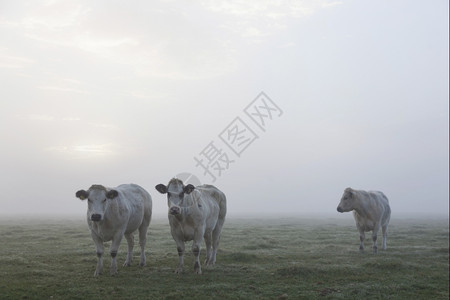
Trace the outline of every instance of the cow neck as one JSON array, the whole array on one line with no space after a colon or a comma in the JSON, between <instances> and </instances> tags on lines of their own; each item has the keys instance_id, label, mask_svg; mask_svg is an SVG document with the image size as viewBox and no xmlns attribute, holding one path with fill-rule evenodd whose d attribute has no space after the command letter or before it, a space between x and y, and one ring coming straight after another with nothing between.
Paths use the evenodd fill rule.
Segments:
<instances>
[{"instance_id":1,"label":"cow neck","mask_svg":"<svg viewBox=\"0 0 450 300\"><path fill-rule=\"evenodd\" d=\"M190 195L190 197L192 202L193 203L187 206L183 206L179 205L180 208L182 212L183 213L181 214L186 216L190 214L191 208L192 208L198 205L193 198L193 195ZM183 201L184 202L185 202L184 198Z\"/></svg>"},{"instance_id":2,"label":"cow neck","mask_svg":"<svg viewBox=\"0 0 450 300\"><path fill-rule=\"evenodd\" d=\"M190 204L192 205L186 206L180 206L181 211L182 209L182 214L189 214L191 208L195 207L196 205L195 201L194 203Z\"/></svg>"},{"instance_id":3,"label":"cow neck","mask_svg":"<svg viewBox=\"0 0 450 300\"><path fill-rule=\"evenodd\" d=\"M365 202L361 201L361 203L359 203L358 207L355 207L354 210L362 217L366 218L368 217L367 210L366 206L367 206Z\"/></svg>"}]
</instances>

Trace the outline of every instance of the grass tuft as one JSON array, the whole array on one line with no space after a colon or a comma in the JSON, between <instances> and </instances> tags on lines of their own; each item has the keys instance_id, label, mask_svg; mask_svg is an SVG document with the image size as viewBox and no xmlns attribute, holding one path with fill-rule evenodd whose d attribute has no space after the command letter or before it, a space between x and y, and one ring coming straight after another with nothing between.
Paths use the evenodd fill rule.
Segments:
<instances>
[{"instance_id":1,"label":"grass tuft","mask_svg":"<svg viewBox=\"0 0 450 300\"><path fill-rule=\"evenodd\" d=\"M240 252L235 252L237 253L232 253L225 256L225 260L226 259L235 263L239 262L243 263L247 263L254 262L258 261L258 257L257 255Z\"/></svg>"},{"instance_id":2,"label":"grass tuft","mask_svg":"<svg viewBox=\"0 0 450 300\"><path fill-rule=\"evenodd\" d=\"M402 261L398 260L378 260L376 261L370 261L366 263L363 264L363 267L368 269L369 270L374 270L374 269L382 271L397 271L405 269L404 263Z\"/></svg>"},{"instance_id":3,"label":"grass tuft","mask_svg":"<svg viewBox=\"0 0 450 300\"><path fill-rule=\"evenodd\" d=\"M307 277L318 276L324 273L320 270L316 268L309 267L303 266L289 266L291 267L287 267L281 268L277 270L277 274L283 277L290 277L294 276Z\"/></svg>"}]
</instances>

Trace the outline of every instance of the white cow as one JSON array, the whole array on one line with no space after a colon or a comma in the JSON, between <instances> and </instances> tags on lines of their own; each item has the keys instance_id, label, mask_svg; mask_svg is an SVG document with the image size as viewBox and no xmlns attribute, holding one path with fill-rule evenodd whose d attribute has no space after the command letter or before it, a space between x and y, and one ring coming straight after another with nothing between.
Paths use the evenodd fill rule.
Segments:
<instances>
[{"instance_id":1,"label":"white cow","mask_svg":"<svg viewBox=\"0 0 450 300\"><path fill-rule=\"evenodd\" d=\"M125 235L128 245L128 254L124 266L130 266L132 261L132 252L134 244L134 232L139 229L139 243L141 248L140 267L146 264L145 250L146 238L147 230L151 220L152 210L152 200L150 194L140 186L133 184L123 184L113 189L105 187L101 185L92 185L87 191L83 190L76 191L76 196L82 200L88 199L87 222L97 251L98 261L94 276L97 276L102 273L103 265L104 242L112 241L110 248L111 261L110 272L111 276L117 274L117 268L116 257L119 246L123 236Z\"/></svg>"},{"instance_id":2,"label":"white cow","mask_svg":"<svg viewBox=\"0 0 450 300\"><path fill-rule=\"evenodd\" d=\"M377 254L377 235L380 228L382 229L383 239L382 249L386 250L387 229L390 219L391 211L388 199L381 191L365 191L346 188L337 209L338 212L348 212L353 210L353 213L357 228L360 234L360 251L364 251L364 246L365 232L372 231L373 247L373 252Z\"/></svg>"},{"instance_id":3,"label":"white cow","mask_svg":"<svg viewBox=\"0 0 450 300\"><path fill-rule=\"evenodd\" d=\"M185 242L193 240L192 249L195 259L194 270L197 274L201 274L201 268L199 260L200 249L203 238L205 239L206 247L206 256L205 265L211 265L215 264L220 235L225 220L226 210L226 198L223 192L211 185L203 185L195 187L190 184L185 186L181 180L175 178L170 180L167 186L160 184L156 185L156 190L163 194L167 193L169 210L168 215L172 236L176 243L179 257L179 264L174 273L181 273L183 270L184 260Z\"/></svg>"}]
</instances>

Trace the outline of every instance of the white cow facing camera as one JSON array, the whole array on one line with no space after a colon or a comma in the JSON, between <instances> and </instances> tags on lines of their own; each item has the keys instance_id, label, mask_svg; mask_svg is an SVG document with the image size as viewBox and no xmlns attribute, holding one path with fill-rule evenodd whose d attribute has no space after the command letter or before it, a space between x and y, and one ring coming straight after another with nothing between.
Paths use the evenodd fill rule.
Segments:
<instances>
[{"instance_id":1,"label":"white cow facing camera","mask_svg":"<svg viewBox=\"0 0 450 300\"><path fill-rule=\"evenodd\" d=\"M111 261L110 272L111 276L117 274L117 266L116 257L119 246L123 236L125 235L128 245L128 254L124 266L130 266L132 261L132 253L134 245L134 232L139 229L139 242L141 249L140 266L145 266L146 262L145 251L146 238L147 230L151 220L152 210L152 200L150 194L140 186L133 184L124 184L114 188L107 188L101 185L92 185L87 191L83 190L76 191L76 197L82 200L88 199L87 222L97 251L98 261L94 275L95 277L101 274L103 269L103 264L104 242L112 241L110 248Z\"/></svg>"},{"instance_id":2,"label":"white cow facing camera","mask_svg":"<svg viewBox=\"0 0 450 300\"><path fill-rule=\"evenodd\" d=\"M185 185L180 179L172 178L167 185L159 184L155 186L156 190L163 194L167 194L168 204L168 215L172 236L176 243L179 257L179 264L175 271L177 274L183 271L184 260L185 242L193 240L192 251L195 258L194 271L198 274L202 273L199 257L201 244L204 238L206 246L206 265L214 265L216 261L216 257L221 231L225 220L226 210L226 199L225 194L215 187L211 185L202 185L195 187L191 184Z\"/></svg>"}]
</instances>

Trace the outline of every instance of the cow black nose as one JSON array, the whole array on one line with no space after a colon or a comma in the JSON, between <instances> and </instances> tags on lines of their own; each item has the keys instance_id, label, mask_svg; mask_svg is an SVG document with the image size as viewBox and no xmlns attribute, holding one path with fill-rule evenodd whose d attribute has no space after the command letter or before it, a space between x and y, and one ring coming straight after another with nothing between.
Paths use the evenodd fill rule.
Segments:
<instances>
[{"instance_id":1,"label":"cow black nose","mask_svg":"<svg viewBox=\"0 0 450 300\"><path fill-rule=\"evenodd\" d=\"M171 207L169 211L170 214L175 215L180 213L180 209L177 207Z\"/></svg>"},{"instance_id":2,"label":"cow black nose","mask_svg":"<svg viewBox=\"0 0 450 300\"><path fill-rule=\"evenodd\" d=\"M343 211L341 207L337 207L337 211L342 213Z\"/></svg>"},{"instance_id":3,"label":"cow black nose","mask_svg":"<svg viewBox=\"0 0 450 300\"><path fill-rule=\"evenodd\" d=\"M91 220L95 222L100 221L101 219L101 215L99 214L95 214L91 215Z\"/></svg>"}]
</instances>

